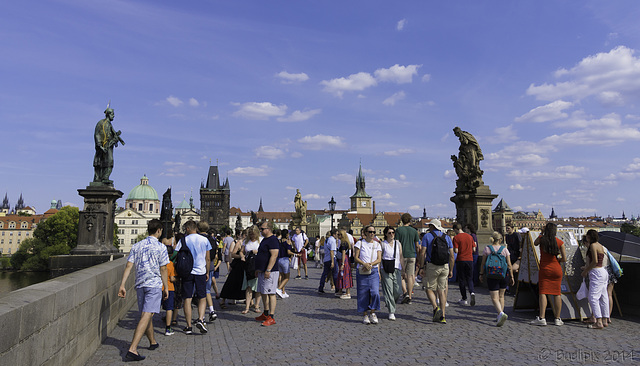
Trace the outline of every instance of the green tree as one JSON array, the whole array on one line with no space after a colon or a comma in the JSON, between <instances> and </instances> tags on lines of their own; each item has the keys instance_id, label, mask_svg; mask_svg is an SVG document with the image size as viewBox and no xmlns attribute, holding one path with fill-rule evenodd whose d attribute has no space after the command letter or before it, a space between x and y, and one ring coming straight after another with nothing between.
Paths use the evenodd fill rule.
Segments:
<instances>
[{"instance_id":1,"label":"green tree","mask_svg":"<svg viewBox=\"0 0 640 366\"><path fill-rule=\"evenodd\" d=\"M623 223L620 228L621 232L628 233L640 237L640 228L632 224L628 223Z\"/></svg>"},{"instance_id":2,"label":"green tree","mask_svg":"<svg viewBox=\"0 0 640 366\"><path fill-rule=\"evenodd\" d=\"M79 216L79 211L77 207L65 206L56 213L40 223L34 231L33 237L24 240L21 244L17 252L12 255L11 260L12 267L23 270L38 271L48 270L49 256L69 254L71 250L77 246L77 236Z\"/></svg>"},{"instance_id":3,"label":"green tree","mask_svg":"<svg viewBox=\"0 0 640 366\"><path fill-rule=\"evenodd\" d=\"M118 248L119 250L119 245L118 228L118 224L114 222L114 228L113 243L114 247Z\"/></svg>"},{"instance_id":4,"label":"green tree","mask_svg":"<svg viewBox=\"0 0 640 366\"><path fill-rule=\"evenodd\" d=\"M148 236L147 232L145 231L144 233L138 234L138 235L135 240L136 243L143 240L147 238Z\"/></svg>"}]
</instances>

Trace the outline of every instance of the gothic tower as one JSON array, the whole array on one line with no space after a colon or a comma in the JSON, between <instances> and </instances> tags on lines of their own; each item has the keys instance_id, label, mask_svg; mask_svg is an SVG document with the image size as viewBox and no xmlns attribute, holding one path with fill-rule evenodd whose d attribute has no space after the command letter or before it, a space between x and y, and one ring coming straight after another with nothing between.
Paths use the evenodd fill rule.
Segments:
<instances>
[{"instance_id":1,"label":"gothic tower","mask_svg":"<svg viewBox=\"0 0 640 366\"><path fill-rule=\"evenodd\" d=\"M369 214L373 213L371 202L372 197L368 195L365 191L365 180L364 175L362 172L361 163L356 180L356 192L350 197L351 201L351 211L355 211L359 214Z\"/></svg>"},{"instance_id":2,"label":"gothic tower","mask_svg":"<svg viewBox=\"0 0 640 366\"><path fill-rule=\"evenodd\" d=\"M224 226L228 226L229 221L230 203L230 191L228 177L222 185L220 182L218 166L210 166L207 178L206 185L202 184L200 189L201 209L201 220L205 221L213 228L218 230Z\"/></svg>"}]
</instances>

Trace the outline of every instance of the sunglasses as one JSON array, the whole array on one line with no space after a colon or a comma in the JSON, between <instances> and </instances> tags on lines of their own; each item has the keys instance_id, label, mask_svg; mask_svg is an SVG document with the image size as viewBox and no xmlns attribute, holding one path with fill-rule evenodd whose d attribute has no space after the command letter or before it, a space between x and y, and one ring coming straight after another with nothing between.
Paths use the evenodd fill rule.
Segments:
<instances>
[{"instance_id":1,"label":"sunglasses","mask_svg":"<svg viewBox=\"0 0 640 366\"><path fill-rule=\"evenodd\" d=\"M366 231L366 233L371 233L375 234L375 231Z\"/></svg>"}]
</instances>

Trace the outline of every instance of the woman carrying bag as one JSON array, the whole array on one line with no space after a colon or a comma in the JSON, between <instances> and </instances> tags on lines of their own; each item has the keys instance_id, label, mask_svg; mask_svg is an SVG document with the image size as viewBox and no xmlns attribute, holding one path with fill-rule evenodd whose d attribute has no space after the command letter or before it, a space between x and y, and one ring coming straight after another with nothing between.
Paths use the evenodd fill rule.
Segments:
<instances>
[{"instance_id":1,"label":"woman carrying bag","mask_svg":"<svg viewBox=\"0 0 640 366\"><path fill-rule=\"evenodd\" d=\"M383 231L385 239L382 244L382 261L383 267L381 272L382 276L382 287L384 296L384 300L389 312L388 320L396 320L395 313L396 307L396 303L402 293L398 281L400 276L401 264L403 261L401 243L395 239L395 229L387 225Z\"/></svg>"},{"instance_id":2,"label":"woman carrying bag","mask_svg":"<svg viewBox=\"0 0 640 366\"><path fill-rule=\"evenodd\" d=\"M378 320L375 311L380 309L380 302L379 289L380 281L378 265L381 261L381 247L379 243L374 240L375 234L375 228L371 225L366 225L363 230L365 235L363 239L357 242L354 246L354 257L355 261L358 265L356 276L357 284L357 311L364 314L363 324L377 324Z\"/></svg>"}]
</instances>

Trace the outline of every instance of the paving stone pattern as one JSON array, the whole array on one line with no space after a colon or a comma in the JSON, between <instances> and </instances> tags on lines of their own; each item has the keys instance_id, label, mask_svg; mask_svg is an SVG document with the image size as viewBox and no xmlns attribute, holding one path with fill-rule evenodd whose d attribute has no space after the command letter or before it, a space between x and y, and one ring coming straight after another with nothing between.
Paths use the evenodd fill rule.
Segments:
<instances>
[{"instance_id":1,"label":"paving stone pattern","mask_svg":"<svg viewBox=\"0 0 640 366\"><path fill-rule=\"evenodd\" d=\"M447 324L438 324L431 321L432 311L425 293L416 287L414 299L411 305L398 304L396 313L397 321L389 321L384 307L378 312L380 323L376 325L363 325L361 314L356 313L356 290L352 288L352 300L337 299L326 285L326 294L316 293L321 270L310 265L309 280L291 278L288 288L289 298L277 300L276 325L262 328L253 318L258 314L251 312L243 316L244 305L230 306L222 311L215 301L219 318L208 326L209 332L202 336L195 327L193 335L186 335L181 331L185 324L181 310L174 336L164 336L164 328L159 315L154 316L156 338L161 347L153 351L147 350L148 342L144 336L138 352L147 357L141 364L166 365L320 365L332 364L361 365L419 365L423 364L472 365L602 364L613 363L640 365L640 318L614 318L611 326L603 330L591 330L578 321L569 321L560 327L549 325L545 327L532 326L527 323L536 316L535 311L512 311L513 297L506 296L509 319L503 327L497 328L494 322L496 315L485 287L476 290L477 305L473 307L456 305L459 295L457 283L451 283L448 297L450 304L446 311ZM132 309L89 360L87 366L122 364L137 321L137 304ZM220 276L219 287L226 277ZM553 319L549 310L548 319Z\"/></svg>"}]
</instances>

